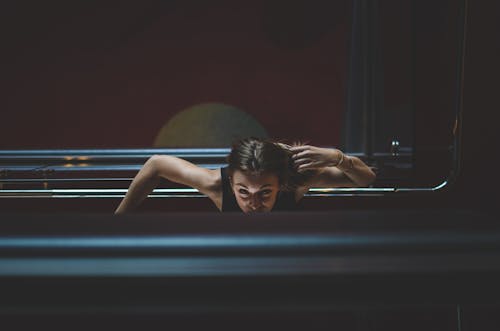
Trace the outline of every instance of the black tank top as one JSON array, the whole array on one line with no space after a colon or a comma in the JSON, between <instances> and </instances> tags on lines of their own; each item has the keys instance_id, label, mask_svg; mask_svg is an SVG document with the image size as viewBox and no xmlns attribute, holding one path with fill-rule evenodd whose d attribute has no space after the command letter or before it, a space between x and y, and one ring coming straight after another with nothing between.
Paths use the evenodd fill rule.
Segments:
<instances>
[{"instance_id":1,"label":"black tank top","mask_svg":"<svg viewBox=\"0 0 500 331\"><path fill-rule=\"evenodd\" d=\"M225 168L221 168L222 190L223 194L222 201L222 212L243 212L238 205L235 197L232 191L227 171L227 167L223 167ZM272 211L285 211L296 210L298 206L297 202L295 200L295 192L280 191L277 198L274 207L273 205Z\"/></svg>"}]
</instances>

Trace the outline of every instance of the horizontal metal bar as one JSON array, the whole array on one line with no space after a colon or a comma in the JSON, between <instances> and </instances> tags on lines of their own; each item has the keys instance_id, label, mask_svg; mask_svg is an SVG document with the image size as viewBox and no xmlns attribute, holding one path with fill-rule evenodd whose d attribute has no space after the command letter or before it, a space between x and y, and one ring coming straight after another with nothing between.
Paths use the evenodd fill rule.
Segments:
<instances>
[{"instance_id":1,"label":"horizontal metal bar","mask_svg":"<svg viewBox=\"0 0 500 331\"><path fill-rule=\"evenodd\" d=\"M137 155L172 154L199 155L226 155L230 153L230 148L146 148L142 149L26 149L4 150L0 150L0 157L5 156L49 156L53 155L57 156L74 155L119 155L133 156ZM412 152L412 147L401 147L398 154L407 154ZM376 152L375 156L391 155L390 153ZM362 154L362 153L349 152L349 155L353 155ZM332 146L322 146L326 148L336 148Z\"/></svg>"},{"instance_id":2,"label":"horizontal metal bar","mask_svg":"<svg viewBox=\"0 0 500 331\"><path fill-rule=\"evenodd\" d=\"M213 158L224 159L230 153L230 148L182 149L176 149L170 148L168 149L81 149L37 150L0 150L0 163L10 160L26 161L33 160L63 160L68 161L83 162L91 160L117 160L142 159L150 157L153 155L171 155L183 158L194 159L192 158L201 159ZM412 155L411 148L400 152L396 155L389 153L374 153L372 157L381 158L389 157L391 158L398 157L396 158L408 157ZM359 157L365 157L363 153L352 152L348 154Z\"/></svg>"},{"instance_id":3,"label":"horizontal metal bar","mask_svg":"<svg viewBox=\"0 0 500 331\"><path fill-rule=\"evenodd\" d=\"M133 175L124 172L136 172L142 167L145 159L155 154L171 155L184 158L191 161L201 167L214 169L226 166L225 157L230 152L229 148L190 149L88 149L24 150L0 150L0 198L31 197L43 197L76 198L86 197L119 198L125 196L126 190L113 188L113 183L132 181ZM330 196L379 195L396 192L404 192L414 188L377 187L379 188L343 188L311 189L307 196ZM197 197L204 196L195 190L173 189L157 189L149 196L154 197ZM51 187L54 183L72 184L73 183L104 183L109 182L109 189L99 188L77 189ZM394 155L387 153L378 153L373 157L387 160L401 164L403 168L411 168L411 164L407 164L411 154L402 154ZM91 173L100 171L105 172L102 178ZM360 153L351 153L357 157L365 157ZM43 186L47 189L38 189L35 185ZM30 185L27 189L18 185Z\"/></svg>"},{"instance_id":4,"label":"horizontal metal bar","mask_svg":"<svg viewBox=\"0 0 500 331\"><path fill-rule=\"evenodd\" d=\"M341 251L345 253L344 249L361 248L365 249L374 248L390 248L394 247L424 250L428 250L431 244L433 251L457 249L464 252L466 245L469 249L474 246L491 248L495 247L500 248L500 233L465 233L461 231L447 231L446 236L441 233L429 230L425 232L408 232L364 234L284 234L236 234L231 236L218 234L202 235L187 234L183 235L141 236L74 236L70 235L60 236L16 236L10 235L6 237L0 235L0 250L19 249L56 249L60 250L99 249L116 251L122 249L135 249L166 250L170 253L174 253L184 249L192 249L217 250L221 249L242 250L261 250L269 252L276 249L312 249L319 251L326 249L332 249Z\"/></svg>"},{"instance_id":5,"label":"horizontal metal bar","mask_svg":"<svg viewBox=\"0 0 500 331\"><path fill-rule=\"evenodd\" d=\"M0 150L0 157L13 156L41 156L45 157L50 156L83 155L96 156L150 156L155 154L196 155L227 155L231 149L227 148L157 148L155 149L46 149L24 150Z\"/></svg>"},{"instance_id":6,"label":"horizontal metal bar","mask_svg":"<svg viewBox=\"0 0 500 331\"><path fill-rule=\"evenodd\" d=\"M0 258L0 276L75 276L79 277L86 276L118 276L122 277L133 276L205 276L289 275L330 275L375 273L376 274L425 272L429 273L467 271L486 272L499 271L498 256L473 256L465 254L449 255L444 256L440 255L434 256L425 255L408 257L386 256L317 257L281 257L277 258L269 257L176 257L158 258L150 257L132 258L60 258Z\"/></svg>"},{"instance_id":7,"label":"horizontal metal bar","mask_svg":"<svg viewBox=\"0 0 500 331\"><path fill-rule=\"evenodd\" d=\"M63 198L83 198L87 197L100 198L121 198L125 196L127 189L117 189L111 188L109 189L16 189L0 190L0 198L40 197ZM365 195L377 195L396 192L399 189L391 188L313 188L305 195L312 197L337 196L342 195L346 196ZM181 197L206 197L202 194L198 190L190 188L157 188L148 196L151 198Z\"/></svg>"},{"instance_id":8,"label":"horizontal metal bar","mask_svg":"<svg viewBox=\"0 0 500 331\"><path fill-rule=\"evenodd\" d=\"M18 172L38 172L43 173L43 171L50 171L62 173L87 171L91 172L102 171L107 171L111 173L117 171L137 171L141 169L144 163L130 164L88 164L84 163L80 164L66 163L67 164L38 165L30 167L14 165L10 166L1 166L2 169L11 173ZM211 169L220 168L226 166L226 164L217 163L203 164L196 163L198 166ZM9 181L6 179L0 179L0 181ZM55 172L50 175L54 176Z\"/></svg>"}]
</instances>

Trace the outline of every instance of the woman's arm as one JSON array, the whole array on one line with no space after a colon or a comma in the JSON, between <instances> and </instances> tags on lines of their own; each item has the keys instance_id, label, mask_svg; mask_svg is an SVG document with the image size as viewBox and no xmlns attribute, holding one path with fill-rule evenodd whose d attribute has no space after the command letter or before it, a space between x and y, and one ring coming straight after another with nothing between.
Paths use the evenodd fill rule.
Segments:
<instances>
[{"instance_id":1,"label":"woman's arm","mask_svg":"<svg viewBox=\"0 0 500 331\"><path fill-rule=\"evenodd\" d=\"M197 189L202 193L208 196L216 205L220 210L221 199L220 170L213 170L202 168L182 159L176 157L164 155L155 155L148 159L133 180L124 198L119 205L115 212L117 214L132 211L151 193L158 184L161 178Z\"/></svg>"},{"instance_id":2,"label":"woman's arm","mask_svg":"<svg viewBox=\"0 0 500 331\"><path fill-rule=\"evenodd\" d=\"M305 145L303 146L296 146L290 148L293 153L293 159L298 171L301 172L307 170L317 170L317 174L311 178L306 185L307 189L311 187L362 187L370 185L375 179L376 175L363 161L356 157L347 155L337 149L323 148Z\"/></svg>"}]
</instances>

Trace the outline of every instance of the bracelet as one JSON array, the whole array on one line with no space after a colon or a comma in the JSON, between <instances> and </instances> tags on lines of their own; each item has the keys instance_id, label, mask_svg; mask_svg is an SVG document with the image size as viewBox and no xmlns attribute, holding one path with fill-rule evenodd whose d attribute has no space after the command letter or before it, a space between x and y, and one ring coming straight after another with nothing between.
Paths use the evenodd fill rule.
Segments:
<instances>
[{"instance_id":1,"label":"bracelet","mask_svg":"<svg viewBox=\"0 0 500 331\"><path fill-rule=\"evenodd\" d=\"M337 167L341 165L343 163L344 159L344 153L341 152L341 156L340 160L336 165Z\"/></svg>"}]
</instances>

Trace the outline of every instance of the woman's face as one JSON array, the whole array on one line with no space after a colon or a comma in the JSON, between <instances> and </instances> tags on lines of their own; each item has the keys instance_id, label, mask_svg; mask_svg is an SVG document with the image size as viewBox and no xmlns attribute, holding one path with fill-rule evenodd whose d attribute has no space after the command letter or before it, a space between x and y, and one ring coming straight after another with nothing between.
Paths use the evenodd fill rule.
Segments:
<instances>
[{"instance_id":1,"label":"woman's face","mask_svg":"<svg viewBox=\"0 0 500 331\"><path fill-rule=\"evenodd\" d=\"M267 173L257 174L243 172L239 170L235 170L232 177L231 185L238 204L241 210L246 213L255 212L267 212L271 211L275 203L280 188L278 176L274 174Z\"/></svg>"}]
</instances>

